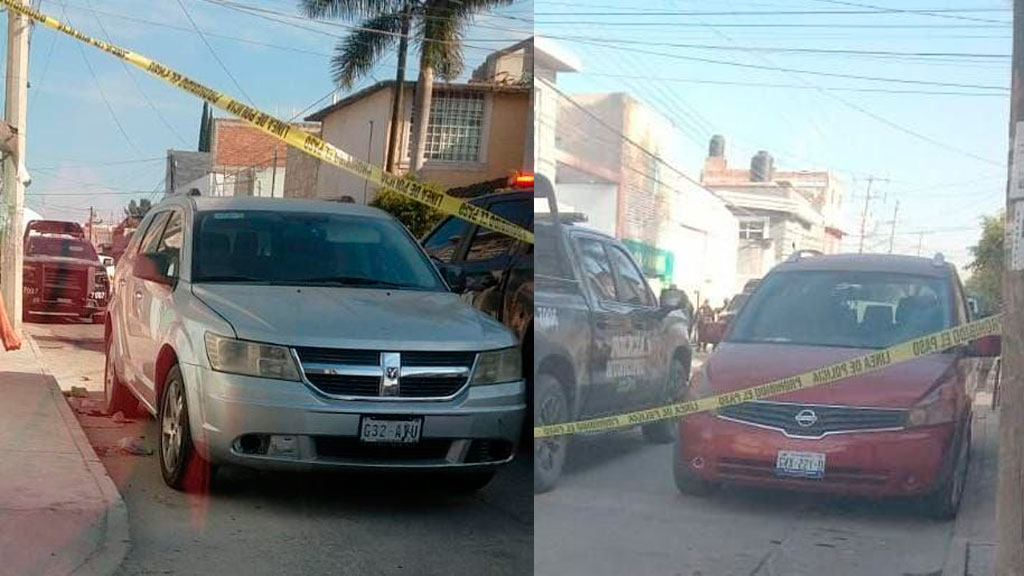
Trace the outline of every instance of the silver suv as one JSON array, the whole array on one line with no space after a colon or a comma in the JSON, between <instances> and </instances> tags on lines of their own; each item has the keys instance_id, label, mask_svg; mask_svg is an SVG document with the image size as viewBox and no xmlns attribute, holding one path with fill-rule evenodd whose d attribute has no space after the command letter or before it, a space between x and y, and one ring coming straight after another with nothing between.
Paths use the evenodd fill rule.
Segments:
<instances>
[{"instance_id":1,"label":"silver suv","mask_svg":"<svg viewBox=\"0 0 1024 576\"><path fill-rule=\"evenodd\" d=\"M143 221L117 267L106 323L105 399L108 413L142 408L156 416L160 430L158 455L165 483L177 489L201 488L219 464L229 463L258 468L314 467L431 469L451 472L450 485L470 489L480 488L515 454L526 405L519 347L514 335L498 322L462 303L456 293L464 276L452 268L437 269L401 224L381 210L355 205L294 199L172 197L152 209Z\"/></svg>"}]
</instances>

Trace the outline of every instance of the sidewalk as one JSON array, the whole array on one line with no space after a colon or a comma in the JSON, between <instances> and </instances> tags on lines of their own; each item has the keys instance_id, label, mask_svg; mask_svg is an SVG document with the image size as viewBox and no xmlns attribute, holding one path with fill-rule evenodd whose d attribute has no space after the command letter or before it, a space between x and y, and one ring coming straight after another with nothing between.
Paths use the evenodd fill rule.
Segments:
<instances>
[{"instance_id":1,"label":"sidewalk","mask_svg":"<svg viewBox=\"0 0 1024 576\"><path fill-rule=\"evenodd\" d=\"M0 575L36 576L65 575L86 576L110 574L116 570L127 552L129 541L127 510L112 481L89 443L55 381L40 365L36 344L27 336L21 351L0 352L0 463Z\"/></svg>"}]
</instances>

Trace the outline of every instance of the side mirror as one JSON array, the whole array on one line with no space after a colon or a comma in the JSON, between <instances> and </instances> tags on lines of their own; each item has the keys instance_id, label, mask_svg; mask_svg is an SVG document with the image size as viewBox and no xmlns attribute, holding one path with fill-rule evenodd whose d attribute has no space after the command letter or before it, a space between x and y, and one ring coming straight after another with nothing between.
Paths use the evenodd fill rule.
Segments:
<instances>
[{"instance_id":1,"label":"side mirror","mask_svg":"<svg viewBox=\"0 0 1024 576\"><path fill-rule=\"evenodd\" d=\"M464 270L459 266L449 264L445 264L438 267L445 281L454 293L461 294L467 292L467 279Z\"/></svg>"},{"instance_id":2,"label":"side mirror","mask_svg":"<svg viewBox=\"0 0 1024 576\"><path fill-rule=\"evenodd\" d=\"M166 275L163 271L167 269L167 257L159 254L140 254L133 267L133 275L138 278L169 286L173 284L173 279Z\"/></svg>"},{"instance_id":3,"label":"side mirror","mask_svg":"<svg viewBox=\"0 0 1024 576\"><path fill-rule=\"evenodd\" d=\"M995 357L1001 354L1001 335L988 335L980 338L970 343L967 348L967 355L974 357Z\"/></svg>"}]
</instances>

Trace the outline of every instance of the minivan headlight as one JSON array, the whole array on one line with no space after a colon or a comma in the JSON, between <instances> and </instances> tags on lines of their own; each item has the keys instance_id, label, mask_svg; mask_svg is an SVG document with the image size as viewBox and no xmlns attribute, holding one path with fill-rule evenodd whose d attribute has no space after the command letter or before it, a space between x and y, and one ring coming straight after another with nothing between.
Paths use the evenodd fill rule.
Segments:
<instances>
[{"instance_id":1,"label":"minivan headlight","mask_svg":"<svg viewBox=\"0 0 1024 576\"><path fill-rule=\"evenodd\" d=\"M470 385L485 385L516 381L522 378L521 354L518 347L479 353L476 365Z\"/></svg>"},{"instance_id":2,"label":"minivan headlight","mask_svg":"<svg viewBox=\"0 0 1024 576\"><path fill-rule=\"evenodd\" d=\"M281 346L244 341L207 333L205 339L207 353L211 368L215 371L273 379L298 381L300 378L296 364L289 349Z\"/></svg>"}]
</instances>

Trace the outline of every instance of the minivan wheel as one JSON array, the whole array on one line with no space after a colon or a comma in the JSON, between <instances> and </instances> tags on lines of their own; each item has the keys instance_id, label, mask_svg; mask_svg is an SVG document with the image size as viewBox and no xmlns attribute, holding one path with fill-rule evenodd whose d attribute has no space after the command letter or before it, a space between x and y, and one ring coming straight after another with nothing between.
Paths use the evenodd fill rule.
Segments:
<instances>
[{"instance_id":1,"label":"minivan wheel","mask_svg":"<svg viewBox=\"0 0 1024 576\"><path fill-rule=\"evenodd\" d=\"M925 501L925 507L928 514L937 520L950 520L955 519L962 499L969 469L970 449L972 439L971 432L971 424L967 423L966 437L962 439L956 462L951 472L941 485L928 496Z\"/></svg>"},{"instance_id":2,"label":"minivan wheel","mask_svg":"<svg viewBox=\"0 0 1024 576\"><path fill-rule=\"evenodd\" d=\"M104 411L108 416L120 411L126 417L132 417L139 414L139 402L117 376L113 363L112 348L113 338L109 337L106 343L104 381Z\"/></svg>"},{"instance_id":3,"label":"minivan wheel","mask_svg":"<svg viewBox=\"0 0 1024 576\"><path fill-rule=\"evenodd\" d=\"M714 493L720 486L719 484L706 481L694 474L690 467L689 463L684 461L680 454L680 449L677 443L673 448L673 470L674 480L677 488L682 494L701 497L708 496Z\"/></svg>"},{"instance_id":4,"label":"minivan wheel","mask_svg":"<svg viewBox=\"0 0 1024 576\"><path fill-rule=\"evenodd\" d=\"M160 427L158 452L163 480L169 486L177 490L189 492L204 492L208 490L216 470L198 454L191 439L189 417L183 380L179 367L174 365L167 375L158 413L158 420Z\"/></svg>"},{"instance_id":5,"label":"minivan wheel","mask_svg":"<svg viewBox=\"0 0 1024 576\"><path fill-rule=\"evenodd\" d=\"M551 490L557 483L564 466L569 439L567 436L560 436L534 439L534 493L542 493ZM535 425L540 426L567 422L569 418L569 411L567 399L560 382L549 374L540 374L536 379L534 393L534 417Z\"/></svg>"}]
</instances>

